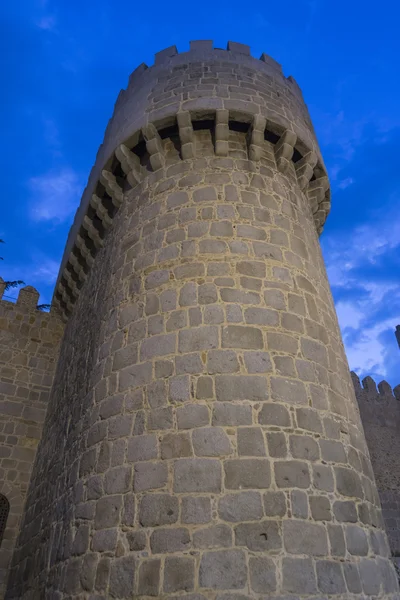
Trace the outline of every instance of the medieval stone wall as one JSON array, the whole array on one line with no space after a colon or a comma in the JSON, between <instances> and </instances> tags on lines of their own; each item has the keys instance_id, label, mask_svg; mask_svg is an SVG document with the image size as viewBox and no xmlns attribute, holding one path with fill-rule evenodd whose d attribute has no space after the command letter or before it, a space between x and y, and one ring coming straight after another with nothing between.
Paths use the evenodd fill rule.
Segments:
<instances>
[{"instance_id":1,"label":"medieval stone wall","mask_svg":"<svg viewBox=\"0 0 400 600\"><path fill-rule=\"evenodd\" d=\"M241 598L398 599L398 583L392 566L377 491L318 240L328 208L327 180L297 87L272 64L240 54L245 48L233 44L228 52L207 50L201 48L185 55L160 54L152 71L139 74L128 105L119 100L114 120L123 139L105 165L96 163L97 175L71 233L55 296L68 321L6 595L7 599L53 598L57 600L150 597L228 600L235 591ZM142 108L153 106L164 114L155 121Z\"/></svg>"},{"instance_id":2,"label":"medieval stone wall","mask_svg":"<svg viewBox=\"0 0 400 600\"><path fill-rule=\"evenodd\" d=\"M0 495L4 496L9 504L9 512L3 537L0 547L0 599L5 591L7 573L18 532L32 468L44 421L61 337L64 328L60 317L36 309L39 294L33 287L26 287L20 290L16 303L0 299Z\"/></svg>"},{"instance_id":3,"label":"medieval stone wall","mask_svg":"<svg viewBox=\"0 0 400 600\"><path fill-rule=\"evenodd\" d=\"M381 502L383 515L391 549L393 556L400 556L400 433L400 385L392 390L389 384L383 380L377 385L371 377L365 378L361 384L356 374L352 372L352 377L361 415L372 464Z\"/></svg>"}]
</instances>

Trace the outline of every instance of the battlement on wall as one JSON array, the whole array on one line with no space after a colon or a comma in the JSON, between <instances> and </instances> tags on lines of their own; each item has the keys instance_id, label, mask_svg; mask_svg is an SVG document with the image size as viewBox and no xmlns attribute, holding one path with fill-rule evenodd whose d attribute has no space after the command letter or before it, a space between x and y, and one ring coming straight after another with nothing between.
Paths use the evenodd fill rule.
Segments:
<instances>
[{"instance_id":1,"label":"battlement on wall","mask_svg":"<svg viewBox=\"0 0 400 600\"><path fill-rule=\"evenodd\" d=\"M139 77L145 72L153 67L164 63L170 60L177 55L194 55L199 56L199 60L203 55L205 59L209 59L211 53L223 60L234 54L239 54L241 58L248 57L251 59L257 59L257 57L251 55L251 51L250 46L236 42L228 41L226 48L215 48L212 40L195 40L190 42L190 47L188 51L180 52L175 45L163 49L155 54L154 59L154 64L149 66L145 63L141 63L131 74L129 78L128 87L136 83ZM292 75L285 77L283 72L282 65L275 60L266 53L262 53L258 60L264 63L265 67L271 69L278 75L278 74L285 78L293 87L293 93L299 94L302 99L302 93L300 88ZM120 95L125 91L121 90ZM120 98L118 96L117 103Z\"/></svg>"},{"instance_id":2,"label":"battlement on wall","mask_svg":"<svg viewBox=\"0 0 400 600\"><path fill-rule=\"evenodd\" d=\"M384 380L377 384L372 377L368 376L361 381L355 372L351 372L351 375L356 396L364 425L368 423L389 427L400 427L400 384L393 388Z\"/></svg>"},{"instance_id":3,"label":"battlement on wall","mask_svg":"<svg viewBox=\"0 0 400 600\"><path fill-rule=\"evenodd\" d=\"M14 316L16 320L20 322L24 320L22 317L22 313L26 314L29 323L32 323L32 316L40 317L40 321L49 321L60 320L60 313L56 307L51 307L51 311L43 311L38 308L39 293L37 289L31 286L27 286L19 289L18 294L14 302L11 298L7 298L5 292L5 281L0 277L0 318L13 320ZM3 325L0 329L4 329Z\"/></svg>"}]
</instances>

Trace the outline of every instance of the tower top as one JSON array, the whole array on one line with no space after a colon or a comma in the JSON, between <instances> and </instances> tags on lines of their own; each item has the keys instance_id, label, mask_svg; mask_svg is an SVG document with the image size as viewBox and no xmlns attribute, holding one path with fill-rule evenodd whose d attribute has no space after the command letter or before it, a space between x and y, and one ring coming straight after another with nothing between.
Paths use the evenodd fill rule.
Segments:
<instances>
[{"instance_id":1,"label":"tower top","mask_svg":"<svg viewBox=\"0 0 400 600\"><path fill-rule=\"evenodd\" d=\"M299 87L292 77L285 77L279 63L263 53L259 59L252 57L248 46L230 41L226 49L214 48L211 40L192 41L188 52L178 53L175 45L156 53L153 67L142 64L130 75L127 88L119 93L112 117L109 121L67 240L55 292L55 303L60 304L64 312L71 311L105 233L123 200L124 193L141 181L144 169L148 174L165 166L162 156L163 140L172 135L178 136L183 147L190 127L201 128L206 123L212 123L214 128L220 118L220 128L240 127L248 132L249 141L254 131L260 139L275 143L281 165L289 160L296 164L297 177L301 179L300 188L309 195L317 231L321 232L330 207L329 182L310 118ZM146 150L152 154L151 165L144 168L142 156ZM181 151L181 157L184 161L189 155Z\"/></svg>"}]
</instances>

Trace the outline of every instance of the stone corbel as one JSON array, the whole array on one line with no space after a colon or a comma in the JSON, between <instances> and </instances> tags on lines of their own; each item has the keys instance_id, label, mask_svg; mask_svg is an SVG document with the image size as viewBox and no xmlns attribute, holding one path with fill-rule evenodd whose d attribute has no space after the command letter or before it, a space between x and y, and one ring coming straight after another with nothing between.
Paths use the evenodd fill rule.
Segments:
<instances>
[{"instance_id":1,"label":"stone corbel","mask_svg":"<svg viewBox=\"0 0 400 600\"><path fill-rule=\"evenodd\" d=\"M97 249L102 247L104 243L101 237L100 236L98 231L91 220L87 215L85 215L82 222L82 227L86 230L89 237L90 237L94 244Z\"/></svg>"},{"instance_id":2,"label":"stone corbel","mask_svg":"<svg viewBox=\"0 0 400 600\"><path fill-rule=\"evenodd\" d=\"M115 154L120 163L130 185L134 188L141 181L142 177L140 161L139 157L135 154L125 145L121 144L115 149Z\"/></svg>"},{"instance_id":3,"label":"stone corbel","mask_svg":"<svg viewBox=\"0 0 400 600\"><path fill-rule=\"evenodd\" d=\"M229 111L225 109L216 109L215 132L215 154L218 156L224 157L228 156L229 148Z\"/></svg>"},{"instance_id":4,"label":"stone corbel","mask_svg":"<svg viewBox=\"0 0 400 600\"><path fill-rule=\"evenodd\" d=\"M79 296L79 290L74 279L73 278L68 268L66 267L63 272L63 276L67 282L70 289L75 299ZM71 262L68 263L72 266Z\"/></svg>"},{"instance_id":5,"label":"stone corbel","mask_svg":"<svg viewBox=\"0 0 400 600\"><path fill-rule=\"evenodd\" d=\"M117 209L120 207L123 201L123 192L114 175L110 171L106 170L102 170L100 177L100 181L104 187L107 193L111 198L114 205Z\"/></svg>"},{"instance_id":6,"label":"stone corbel","mask_svg":"<svg viewBox=\"0 0 400 600\"><path fill-rule=\"evenodd\" d=\"M323 176L319 178L309 182L307 193L308 199L310 203L311 209L313 214L317 212L319 206L323 201L325 197L326 192L329 187L329 181L327 176Z\"/></svg>"},{"instance_id":7,"label":"stone corbel","mask_svg":"<svg viewBox=\"0 0 400 600\"><path fill-rule=\"evenodd\" d=\"M193 127L189 111L184 111L177 114L177 119L179 131L179 135L181 143L181 155L183 160L190 159L195 157L195 144Z\"/></svg>"},{"instance_id":8,"label":"stone corbel","mask_svg":"<svg viewBox=\"0 0 400 600\"><path fill-rule=\"evenodd\" d=\"M313 175L314 168L317 163L317 155L312 150L305 155L297 162L295 164L295 168L299 187L304 192L311 179Z\"/></svg>"},{"instance_id":9,"label":"stone corbel","mask_svg":"<svg viewBox=\"0 0 400 600\"><path fill-rule=\"evenodd\" d=\"M253 120L251 126L247 135L248 151L249 155L249 160L256 161L260 161L262 155L264 143L264 134L266 127L266 118L260 115L254 115Z\"/></svg>"},{"instance_id":10,"label":"stone corbel","mask_svg":"<svg viewBox=\"0 0 400 600\"><path fill-rule=\"evenodd\" d=\"M62 298L62 299L66 306L71 313L73 309L73 305L69 296L63 284L61 282L58 287L58 290Z\"/></svg>"},{"instance_id":11,"label":"stone corbel","mask_svg":"<svg viewBox=\"0 0 400 600\"><path fill-rule=\"evenodd\" d=\"M146 147L148 152L150 156L150 163L154 171L164 167L165 165L165 155L164 150L162 145L162 141L158 132L154 125L150 123L141 130L146 143Z\"/></svg>"},{"instance_id":12,"label":"stone corbel","mask_svg":"<svg viewBox=\"0 0 400 600\"><path fill-rule=\"evenodd\" d=\"M69 262L71 265L79 280L79 281L84 282L86 278L86 274L82 266L73 251L71 253L69 257Z\"/></svg>"},{"instance_id":13,"label":"stone corbel","mask_svg":"<svg viewBox=\"0 0 400 600\"><path fill-rule=\"evenodd\" d=\"M274 147L275 158L278 170L285 174L287 173L290 167L291 162L293 155L295 145L297 141L297 135L293 132L287 129L281 136L277 143Z\"/></svg>"},{"instance_id":14,"label":"stone corbel","mask_svg":"<svg viewBox=\"0 0 400 600\"><path fill-rule=\"evenodd\" d=\"M81 235L78 232L76 240L76 245L84 259L90 268L93 264L94 263L94 259L90 251Z\"/></svg>"},{"instance_id":15,"label":"stone corbel","mask_svg":"<svg viewBox=\"0 0 400 600\"><path fill-rule=\"evenodd\" d=\"M101 221L104 229L108 229L112 226L113 221L109 215L107 210L104 205L100 197L95 194L93 194L91 198L90 205L95 211L97 216Z\"/></svg>"}]
</instances>

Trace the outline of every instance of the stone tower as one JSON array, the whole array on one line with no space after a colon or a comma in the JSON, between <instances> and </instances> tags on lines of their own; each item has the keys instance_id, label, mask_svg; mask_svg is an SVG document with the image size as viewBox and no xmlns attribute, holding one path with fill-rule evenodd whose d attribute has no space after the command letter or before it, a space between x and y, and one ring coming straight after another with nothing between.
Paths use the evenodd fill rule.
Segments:
<instances>
[{"instance_id":1,"label":"stone tower","mask_svg":"<svg viewBox=\"0 0 400 600\"><path fill-rule=\"evenodd\" d=\"M188 52L178 54L174 46L157 54L153 68L142 64L130 77L128 88L120 93L68 239L54 299L67 321L42 439L35 463L22 526L11 571L6 599L186 598L190 600L242 600L250 598L399 599L398 586L383 528L380 504L318 240L329 209L329 183L315 136L299 87L270 57L252 58L247 46L229 42L227 50L214 49L210 41L195 41Z\"/></svg>"}]
</instances>

